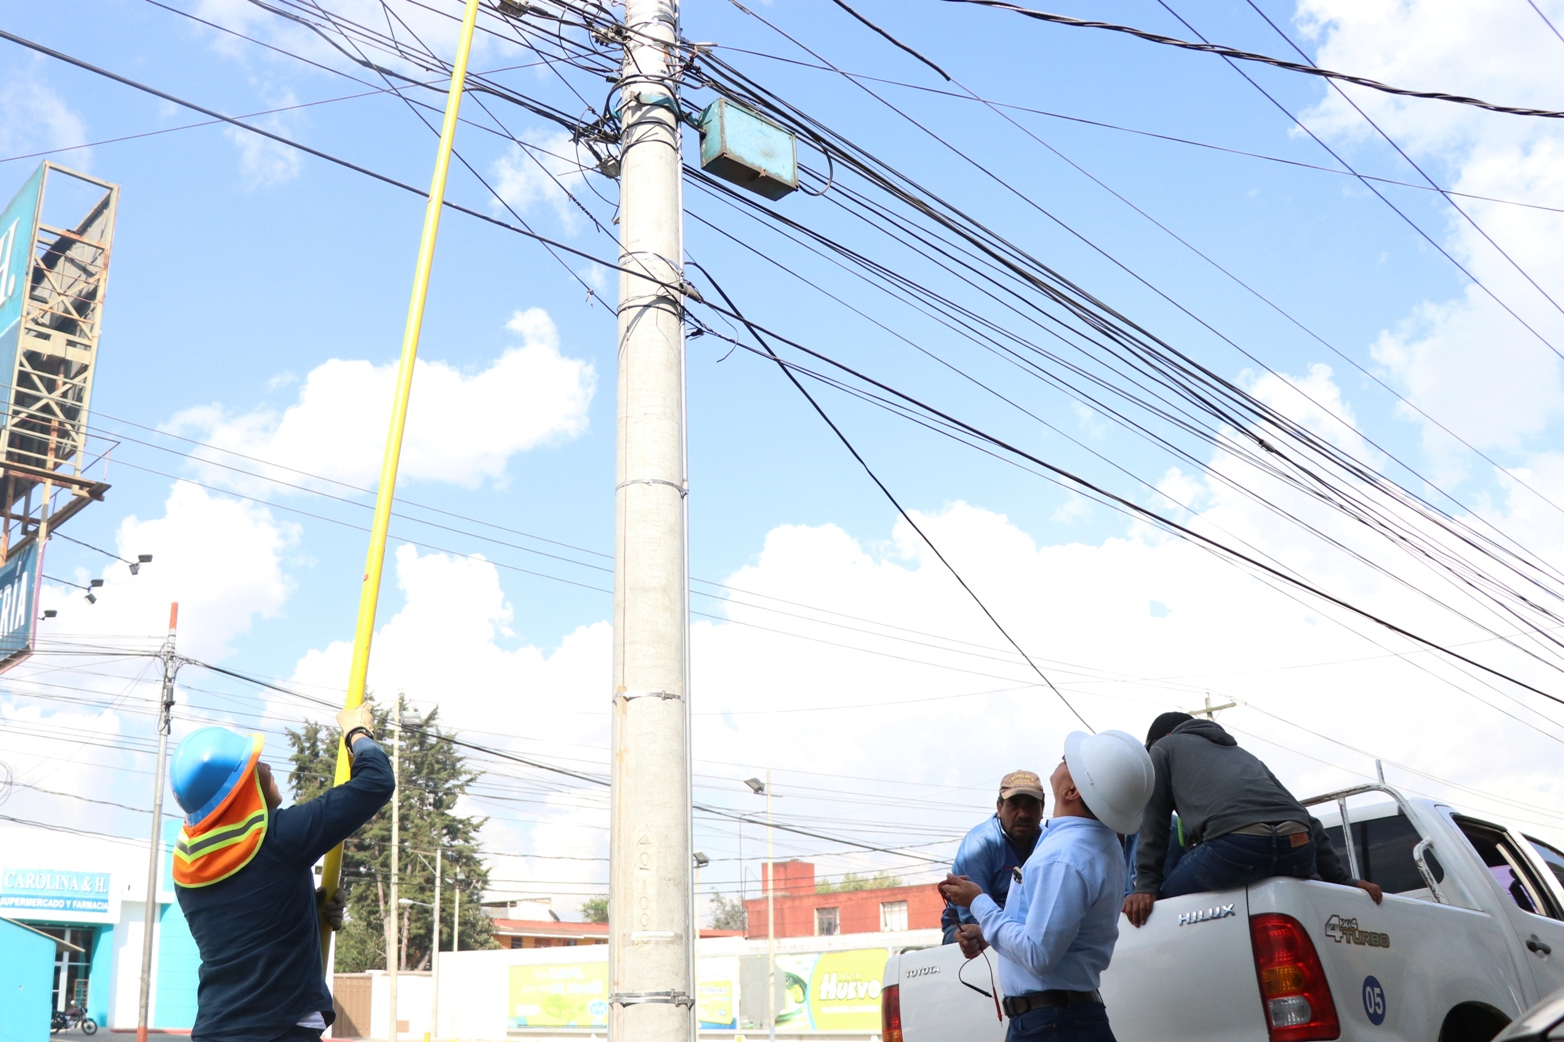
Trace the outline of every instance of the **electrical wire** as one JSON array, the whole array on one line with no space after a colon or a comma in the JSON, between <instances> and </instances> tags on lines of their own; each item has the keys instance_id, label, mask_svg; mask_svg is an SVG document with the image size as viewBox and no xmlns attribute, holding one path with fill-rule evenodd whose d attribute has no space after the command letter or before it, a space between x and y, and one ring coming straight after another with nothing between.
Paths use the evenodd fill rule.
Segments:
<instances>
[{"instance_id":1,"label":"electrical wire","mask_svg":"<svg viewBox=\"0 0 1564 1042\"><path fill-rule=\"evenodd\" d=\"M1191 42L1119 24L1078 19L1072 17L1020 7L1001 0L945 0L945 2L970 4L1004 10L1049 23L1105 30L1129 35L1151 42L1178 48L1217 55L1227 59L1259 63L1286 70L1354 84L1394 95L1441 101L1471 106L1499 113L1546 118L1564 118L1564 111L1501 105L1466 96L1434 91L1418 91L1395 87L1372 79L1325 69L1311 64L1302 64L1207 42Z\"/></svg>"}]
</instances>

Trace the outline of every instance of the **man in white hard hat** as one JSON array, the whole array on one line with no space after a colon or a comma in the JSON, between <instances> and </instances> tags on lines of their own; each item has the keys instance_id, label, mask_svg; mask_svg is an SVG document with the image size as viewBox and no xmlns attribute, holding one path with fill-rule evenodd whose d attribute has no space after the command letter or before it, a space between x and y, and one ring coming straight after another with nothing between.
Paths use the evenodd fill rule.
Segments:
<instances>
[{"instance_id":1,"label":"man in white hard hat","mask_svg":"<svg viewBox=\"0 0 1564 1042\"><path fill-rule=\"evenodd\" d=\"M1127 877L1119 835L1136 833L1155 781L1151 761L1141 741L1119 730L1093 735L1075 731L1066 738L1064 757L1049 779L1055 802L1054 813L1001 908L977 883L951 873L939 889L951 904L970 908L982 930L982 937L999 955L998 977L1009 1022L1007 1042L1032 1042L1046 1038L1060 1042L1115 1042L1098 988L1101 974L1109 963L1118 934L1118 915Z\"/></svg>"}]
</instances>

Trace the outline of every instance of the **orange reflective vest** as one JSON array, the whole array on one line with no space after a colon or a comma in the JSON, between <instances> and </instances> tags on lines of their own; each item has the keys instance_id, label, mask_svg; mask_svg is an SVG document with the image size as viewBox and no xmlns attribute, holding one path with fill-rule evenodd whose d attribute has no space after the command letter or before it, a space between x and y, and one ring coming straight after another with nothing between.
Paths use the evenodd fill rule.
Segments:
<instances>
[{"instance_id":1,"label":"orange reflective vest","mask_svg":"<svg viewBox=\"0 0 1564 1042\"><path fill-rule=\"evenodd\" d=\"M174 850L173 877L177 885L190 888L207 886L225 879L240 871L252 860L264 840L269 823L269 812L256 768L257 755L227 798L198 824L183 826Z\"/></svg>"}]
</instances>

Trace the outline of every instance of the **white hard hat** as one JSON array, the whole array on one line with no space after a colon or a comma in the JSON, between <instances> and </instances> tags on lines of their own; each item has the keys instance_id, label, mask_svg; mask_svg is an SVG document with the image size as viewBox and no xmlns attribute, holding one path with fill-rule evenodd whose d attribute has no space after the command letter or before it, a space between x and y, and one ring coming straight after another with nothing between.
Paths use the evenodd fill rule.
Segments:
<instances>
[{"instance_id":1,"label":"white hard hat","mask_svg":"<svg viewBox=\"0 0 1564 1042\"><path fill-rule=\"evenodd\" d=\"M1144 808L1152 793L1155 775L1150 757L1142 743L1127 733L1119 730L1108 730L1095 735L1079 731L1070 733L1065 740L1065 759L1076 787L1087 806L1098 819L1121 835L1138 833Z\"/></svg>"}]
</instances>

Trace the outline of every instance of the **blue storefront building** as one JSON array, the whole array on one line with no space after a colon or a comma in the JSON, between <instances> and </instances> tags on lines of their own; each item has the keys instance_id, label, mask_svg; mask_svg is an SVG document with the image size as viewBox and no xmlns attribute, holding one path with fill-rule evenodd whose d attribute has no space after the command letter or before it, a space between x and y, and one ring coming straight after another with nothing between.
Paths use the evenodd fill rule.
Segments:
<instances>
[{"instance_id":1,"label":"blue storefront building","mask_svg":"<svg viewBox=\"0 0 1564 1042\"><path fill-rule=\"evenodd\" d=\"M43 1042L49 1037L48 1012L82 1004L99 1026L122 1030L136 1028L145 915L147 844L73 835L8 824L0 826L0 988L19 1004L17 1011L0 1010L0 1030L0 1042ZM154 1029L188 1030L194 1022L198 953L175 897L168 857L179 823L166 821L156 898L152 918L154 940L149 1019Z\"/></svg>"}]
</instances>

